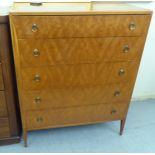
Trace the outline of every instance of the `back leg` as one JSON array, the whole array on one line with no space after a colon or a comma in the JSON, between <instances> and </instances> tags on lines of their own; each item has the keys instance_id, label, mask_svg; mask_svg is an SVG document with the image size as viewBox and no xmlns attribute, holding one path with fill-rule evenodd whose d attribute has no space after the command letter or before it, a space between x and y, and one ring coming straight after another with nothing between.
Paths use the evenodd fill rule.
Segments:
<instances>
[{"instance_id":1,"label":"back leg","mask_svg":"<svg viewBox=\"0 0 155 155\"><path fill-rule=\"evenodd\" d=\"M23 134L24 142L24 146L27 147L27 130L23 130Z\"/></svg>"}]
</instances>

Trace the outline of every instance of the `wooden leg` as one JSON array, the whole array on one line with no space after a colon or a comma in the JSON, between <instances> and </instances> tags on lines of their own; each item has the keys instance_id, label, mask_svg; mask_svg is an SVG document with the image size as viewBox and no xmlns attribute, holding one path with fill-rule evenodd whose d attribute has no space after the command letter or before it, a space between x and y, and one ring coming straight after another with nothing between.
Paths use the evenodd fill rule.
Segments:
<instances>
[{"instance_id":1,"label":"wooden leg","mask_svg":"<svg viewBox=\"0 0 155 155\"><path fill-rule=\"evenodd\" d=\"M121 119L120 128L120 135L124 134L123 133L124 128L126 120L126 118L122 120Z\"/></svg>"},{"instance_id":2,"label":"wooden leg","mask_svg":"<svg viewBox=\"0 0 155 155\"><path fill-rule=\"evenodd\" d=\"M23 130L23 134L24 142L24 146L27 147L27 130Z\"/></svg>"}]
</instances>

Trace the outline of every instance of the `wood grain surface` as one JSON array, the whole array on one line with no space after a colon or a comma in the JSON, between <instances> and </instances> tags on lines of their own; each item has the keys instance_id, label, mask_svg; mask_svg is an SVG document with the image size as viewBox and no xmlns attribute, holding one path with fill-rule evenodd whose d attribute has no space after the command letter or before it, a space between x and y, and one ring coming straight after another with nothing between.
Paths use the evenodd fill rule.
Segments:
<instances>
[{"instance_id":1,"label":"wood grain surface","mask_svg":"<svg viewBox=\"0 0 155 155\"><path fill-rule=\"evenodd\" d=\"M65 64L70 64L93 63L110 62L119 61L140 60L142 54L142 50L144 43L144 39L141 37L106 37L104 38L78 38L56 39L22 39L18 40L19 48L20 51L22 51L20 55L21 62L21 66L24 67L29 67L33 66L36 67L52 65Z\"/></svg>"},{"instance_id":2,"label":"wood grain surface","mask_svg":"<svg viewBox=\"0 0 155 155\"><path fill-rule=\"evenodd\" d=\"M27 38L58 38L79 37L99 37L112 36L110 37L119 36L139 36L145 33L150 20L150 16L148 15L129 15L131 16L125 15L98 15L94 16L12 16L12 18L16 31L18 39ZM32 24L36 24L38 28L38 32L32 32ZM129 26L132 22L133 23L137 26L134 30L130 30Z\"/></svg>"},{"instance_id":3,"label":"wood grain surface","mask_svg":"<svg viewBox=\"0 0 155 155\"><path fill-rule=\"evenodd\" d=\"M0 19L0 63L1 61L0 68L0 90L3 87L3 91L0 91L0 128L1 128L0 139L0 145L4 145L14 143L16 143L20 141L20 126L21 128L20 119L20 114L18 104L18 99L17 94L15 74L13 56L11 40L10 28L9 21L9 17L7 16L1 16ZM1 79L3 79L3 86L2 85L2 81ZM1 131L4 131L5 132L1 132Z\"/></svg>"},{"instance_id":4,"label":"wood grain surface","mask_svg":"<svg viewBox=\"0 0 155 155\"><path fill-rule=\"evenodd\" d=\"M81 106L64 108L54 109L50 109L34 111L28 111L26 114L26 119L28 130L32 130L46 128L57 127L70 126L83 124L87 124L100 122L116 120L123 119L125 114L126 114L128 106L128 102L127 104L126 102L120 103L121 102L113 104L109 103L105 104L101 104L85 106Z\"/></svg>"},{"instance_id":5,"label":"wood grain surface","mask_svg":"<svg viewBox=\"0 0 155 155\"><path fill-rule=\"evenodd\" d=\"M68 65L62 65L43 67L37 67L25 68L21 70L22 78L22 89L29 90L39 90L49 88L56 88L73 87L82 86L99 85L117 83L122 83L134 80L136 76L139 62L118 62L116 63L110 63L90 64ZM125 73L120 73L121 70L125 71L123 72ZM37 76L39 76L39 80L36 79Z\"/></svg>"},{"instance_id":6,"label":"wood grain surface","mask_svg":"<svg viewBox=\"0 0 155 155\"><path fill-rule=\"evenodd\" d=\"M7 109L5 96L5 92L4 91L0 91L0 117L4 117L8 116Z\"/></svg>"},{"instance_id":7,"label":"wood grain surface","mask_svg":"<svg viewBox=\"0 0 155 155\"><path fill-rule=\"evenodd\" d=\"M3 138L9 137L10 135L9 121L8 118L0 118L0 137Z\"/></svg>"},{"instance_id":8,"label":"wood grain surface","mask_svg":"<svg viewBox=\"0 0 155 155\"><path fill-rule=\"evenodd\" d=\"M39 110L53 108L59 108L75 106L98 104L116 102L122 102L129 101L132 93L133 83L122 83L118 84L108 85L90 86L84 86L72 88L52 89L43 89L32 91L24 91L22 97L23 104L24 103L28 103L23 105L24 109L27 110Z\"/></svg>"},{"instance_id":9,"label":"wood grain surface","mask_svg":"<svg viewBox=\"0 0 155 155\"><path fill-rule=\"evenodd\" d=\"M1 62L0 63L0 90L4 90L4 86L3 79L2 71Z\"/></svg>"}]
</instances>

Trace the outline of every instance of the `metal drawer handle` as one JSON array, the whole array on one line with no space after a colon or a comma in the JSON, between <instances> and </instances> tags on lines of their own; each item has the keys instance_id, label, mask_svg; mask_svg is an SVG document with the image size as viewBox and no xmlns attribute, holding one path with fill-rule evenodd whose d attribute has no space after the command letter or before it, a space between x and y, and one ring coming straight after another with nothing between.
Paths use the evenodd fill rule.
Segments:
<instances>
[{"instance_id":1,"label":"metal drawer handle","mask_svg":"<svg viewBox=\"0 0 155 155\"><path fill-rule=\"evenodd\" d=\"M38 57L40 55L40 51L38 49L34 49L33 52L33 56Z\"/></svg>"},{"instance_id":2,"label":"metal drawer handle","mask_svg":"<svg viewBox=\"0 0 155 155\"><path fill-rule=\"evenodd\" d=\"M114 108L112 111L111 109L111 114L115 114L117 112Z\"/></svg>"},{"instance_id":3,"label":"metal drawer handle","mask_svg":"<svg viewBox=\"0 0 155 155\"><path fill-rule=\"evenodd\" d=\"M40 75L36 74L34 78L35 81L38 82L41 80Z\"/></svg>"},{"instance_id":4,"label":"metal drawer handle","mask_svg":"<svg viewBox=\"0 0 155 155\"><path fill-rule=\"evenodd\" d=\"M30 2L30 6L42 6L44 4L41 2Z\"/></svg>"},{"instance_id":5,"label":"metal drawer handle","mask_svg":"<svg viewBox=\"0 0 155 155\"><path fill-rule=\"evenodd\" d=\"M43 122L43 118L41 117L37 117L36 120L38 122Z\"/></svg>"},{"instance_id":6,"label":"metal drawer handle","mask_svg":"<svg viewBox=\"0 0 155 155\"><path fill-rule=\"evenodd\" d=\"M32 27L32 32L37 32L38 31L38 27L37 24L33 24Z\"/></svg>"},{"instance_id":7,"label":"metal drawer handle","mask_svg":"<svg viewBox=\"0 0 155 155\"><path fill-rule=\"evenodd\" d=\"M118 74L121 76L125 74L125 70L124 69L120 69Z\"/></svg>"},{"instance_id":8,"label":"metal drawer handle","mask_svg":"<svg viewBox=\"0 0 155 155\"><path fill-rule=\"evenodd\" d=\"M134 30L136 29L136 24L133 22L132 21L129 25L129 30L133 31Z\"/></svg>"},{"instance_id":9,"label":"metal drawer handle","mask_svg":"<svg viewBox=\"0 0 155 155\"><path fill-rule=\"evenodd\" d=\"M34 102L38 104L41 103L41 97L37 97L34 99L36 101Z\"/></svg>"},{"instance_id":10,"label":"metal drawer handle","mask_svg":"<svg viewBox=\"0 0 155 155\"><path fill-rule=\"evenodd\" d=\"M128 45L125 45L123 49L124 54L125 53L127 53L131 50L130 49Z\"/></svg>"},{"instance_id":11,"label":"metal drawer handle","mask_svg":"<svg viewBox=\"0 0 155 155\"><path fill-rule=\"evenodd\" d=\"M121 92L119 91L115 91L114 94L114 96L118 97L119 95L120 97Z\"/></svg>"}]
</instances>

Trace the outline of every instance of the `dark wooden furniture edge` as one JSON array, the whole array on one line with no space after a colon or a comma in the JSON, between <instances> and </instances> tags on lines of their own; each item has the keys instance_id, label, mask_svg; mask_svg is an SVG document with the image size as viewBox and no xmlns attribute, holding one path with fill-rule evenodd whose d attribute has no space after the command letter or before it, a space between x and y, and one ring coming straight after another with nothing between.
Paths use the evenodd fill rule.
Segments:
<instances>
[{"instance_id":1,"label":"dark wooden furniture edge","mask_svg":"<svg viewBox=\"0 0 155 155\"><path fill-rule=\"evenodd\" d=\"M4 15L6 16L0 16L0 24L8 24L9 20L8 15Z\"/></svg>"},{"instance_id":2,"label":"dark wooden furniture edge","mask_svg":"<svg viewBox=\"0 0 155 155\"><path fill-rule=\"evenodd\" d=\"M15 137L3 138L5 139L0 139L0 147L4 145L8 145L18 143L20 142L20 137L18 136L13 136Z\"/></svg>"},{"instance_id":3,"label":"dark wooden furniture edge","mask_svg":"<svg viewBox=\"0 0 155 155\"><path fill-rule=\"evenodd\" d=\"M18 94L15 92L17 92L15 75L14 66L13 68L14 64L13 59L12 60L11 57L13 58L13 53L9 51L12 49L11 38L8 32L9 31L10 33L9 20L9 16L0 16L0 23L1 27L0 32L2 33L3 39L0 38L0 52L1 50L0 54L2 61L2 72L4 80L5 90L6 101L8 114L10 130L10 137L0 139L0 145L4 145L9 144L16 143L20 142L21 130L21 124L19 108L18 101Z\"/></svg>"}]
</instances>

